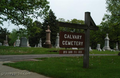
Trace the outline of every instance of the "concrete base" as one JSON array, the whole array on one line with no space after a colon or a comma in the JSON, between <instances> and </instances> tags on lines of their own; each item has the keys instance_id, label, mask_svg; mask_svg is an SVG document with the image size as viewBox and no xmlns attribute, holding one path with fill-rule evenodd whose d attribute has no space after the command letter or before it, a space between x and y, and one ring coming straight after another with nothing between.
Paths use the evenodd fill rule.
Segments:
<instances>
[{"instance_id":1,"label":"concrete base","mask_svg":"<svg viewBox=\"0 0 120 78\"><path fill-rule=\"evenodd\" d=\"M107 50L111 50L111 48L110 47L104 46L104 48L102 49Z\"/></svg>"},{"instance_id":2,"label":"concrete base","mask_svg":"<svg viewBox=\"0 0 120 78\"><path fill-rule=\"evenodd\" d=\"M43 47L46 48L52 48L52 45L50 44L44 44Z\"/></svg>"}]
</instances>

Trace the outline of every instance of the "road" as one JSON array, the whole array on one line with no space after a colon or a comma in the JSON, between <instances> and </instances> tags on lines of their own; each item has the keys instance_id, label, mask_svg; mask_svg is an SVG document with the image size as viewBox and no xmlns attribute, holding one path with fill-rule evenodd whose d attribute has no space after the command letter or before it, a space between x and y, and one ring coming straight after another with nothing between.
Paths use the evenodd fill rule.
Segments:
<instances>
[{"instance_id":1,"label":"road","mask_svg":"<svg viewBox=\"0 0 120 78\"><path fill-rule=\"evenodd\" d=\"M79 56L83 56L83 54L37 54L35 55L0 55L0 61L16 61L28 59L40 58L51 57L72 57ZM117 54L90 54L90 56L117 56Z\"/></svg>"}]
</instances>

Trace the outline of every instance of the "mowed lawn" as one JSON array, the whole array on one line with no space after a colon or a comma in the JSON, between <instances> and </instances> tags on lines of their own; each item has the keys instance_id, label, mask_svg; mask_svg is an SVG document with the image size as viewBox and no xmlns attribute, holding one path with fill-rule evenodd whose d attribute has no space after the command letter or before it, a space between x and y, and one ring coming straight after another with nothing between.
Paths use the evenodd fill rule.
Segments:
<instances>
[{"instance_id":1,"label":"mowed lawn","mask_svg":"<svg viewBox=\"0 0 120 78\"><path fill-rule=\"evenodd\" d=\"M64 57L48 58L39 58L38 61L24 61L13 63L9 63L5 64L7 63L3 64L6 65L17 68L24 70L28 70L34 72L38 72L36 73L42 74L49 77L54 78L120 78L120 56L90 56L89 61L90 59L89 64L89 68L83 68L83 58L82 56L80 57Z\"/></svg>"},{"instance_id":2,"label":"mowed lawn","mask_svg":"<svg viewBox=\"0 0 120 78\"><path fill-rule=\"evenodd\" d=\"M58 54L59 52L58 53L59 49L53 48L42 48L28 47L10 47L12 46L8 47L4 46L0 46L0 55L19 55L32 54Z\"/></svg>"},{"instance_id":3,"label":"mowed lawn","mask_svg":"<svg viewBox=\"0 0 120 78\"><path fill-rule=\"evenodd\" d=\"M32 54L59 54L59 50L62 49L66 49L64 48L42 48L28 47L13 47L9 46L11 47L0 46L0 55L19 55ZM90 50L90 54L118 54L118 51L100 51L102 52L95 50L91 51ZM70 48L69 47L69 49L70 49Z\"/></svg>"}]
</instances>

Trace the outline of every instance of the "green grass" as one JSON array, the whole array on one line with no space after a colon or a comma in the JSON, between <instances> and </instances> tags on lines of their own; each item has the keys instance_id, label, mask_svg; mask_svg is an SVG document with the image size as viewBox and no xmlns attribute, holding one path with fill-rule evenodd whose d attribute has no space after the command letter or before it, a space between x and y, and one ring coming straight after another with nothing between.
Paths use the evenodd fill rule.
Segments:
<instances>
[{"instance_id":1,"label":"green grass","mask_svg":"<svg viewBox=\"0 0 120 78\"><path fill-rule=\"evenodd\" d=\"M60 49L50 48L38 48L30 47L32 48L28 47L10 47L0 46L0 55L18 55L31 54L58 54L58 52L49 52L54 50L58 51Z\"/></svg>"},{"instance_id":2,"label":"green grass","mask_svg":"<svg viewBox=\"0 0 120 78\"><path fill-rule=\"evenodd\" d=\"M118 54L120 51L104 51L92 50L94 51L90 51L90 54Z\"/></svg>"},{"instance_id":3,"label":"green grass","mask_svg":"<svg viewBox=\"0 0 120 78\"><path fill-rule=\"evenodd\" d=\"M54 48L38 48L30 47L32 48L28 47L13 47L9 46L11 47L0 46L0 55L19 55L32 54L59 54L59 53L59 49L57 48L58 49ZM91 54L118 54L118 51L115 52L111 51L100 51L102 52L95 50L94 50L89 53ZM54 51L58 51L58 52L52 52ZM63 49L64 49L64 48L63 47ZM50 53L50 51L51 51L51 52Z\"/></svg>"},{"instance_id":4,"label":"green grass","mask_svg":"<svg viewBox=\"0 0 120 78\"><path fill-rule=\"evenodd\" d=\"M59 58L61 57L53 58L42 58L38 59L41 61L29 61L25 62L25 61L13 63L8 63L3 65L6 65L17 68L25 70L27 70L39 73L53 78L120 78L120 72L119 74L120 68L120 56L90 56L89 68L86 68L88 69L83 68L83 57L65 57Z\"/></svg>"}]
</instances>

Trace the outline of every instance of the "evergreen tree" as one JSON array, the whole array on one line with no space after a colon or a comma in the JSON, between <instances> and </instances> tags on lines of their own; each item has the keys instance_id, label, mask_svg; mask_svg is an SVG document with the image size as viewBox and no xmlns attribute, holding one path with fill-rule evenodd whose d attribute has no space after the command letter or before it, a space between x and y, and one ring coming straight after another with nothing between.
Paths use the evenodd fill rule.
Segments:
<instances>
[{"instance_id":1,"label":"evergreen tree","mask_svg":"<svg viewBox=\"0 0 120 78\"><path fill-rule=\"evenodd\" d=\"M41 34L42 34L42 42L44 43L46 39L46 34L45 30L47 30L47 26L49 25L50 26L51 34L51 43L54 47L55 43L57 34L59 31L59 27L57 26L57 22L56 17L53 12L54 11L50 10L48 15L44 20L43 27L42 28L43 30Z\"/></svg>"}]
</instances>

